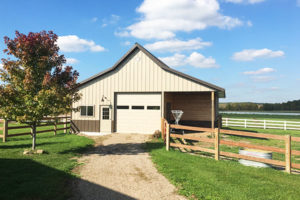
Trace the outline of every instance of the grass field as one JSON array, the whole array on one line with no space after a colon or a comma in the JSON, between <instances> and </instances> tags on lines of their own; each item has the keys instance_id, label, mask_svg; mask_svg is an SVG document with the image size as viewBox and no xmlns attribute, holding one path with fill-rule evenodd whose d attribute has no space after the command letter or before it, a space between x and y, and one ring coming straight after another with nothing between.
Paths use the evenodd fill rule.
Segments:
<instances>
[{"instance_id":1,"label":"grass field","mask_svg":"<svg viewBox=\"0 0 300 200\"><path fill-rule=\"evenodd\" d=\"M227 113L223 113L221 114L223 118L232 118L249 119L255 119L264 120L262 119L269 120L274 120L283 121L287 120L292 121L300 121L300 116L296 116L282 115L276 115L258 114L235 114Z\"/></svg>"},{"instance_id":2,"label":"grass field","mask_svg":"<svg viewBox=\"0 0 300 200\"><path fill-rule=\"evenodd\" d=\"M146 148L149 152L154 163L159 171L169 179L179 189L179 193L188 197L191 199L230 200L295 200L300 198L300 175L290 175L280 171L269 168L267 169L256 168L243 166L234 161L216 161L212 158L208 158L192 155L174 150L166 151L164 145L161 140L155 140L146 144Z\"/></svg>"},{"instance_id":3,"label":"grass field","mask_svg":"<svg viewBox=\"0 0 300 200\"><path fill-rule=\"evenodd\" d=\"M93 141L90 139L76 135L64 134L63 131L58 131L58 134L54 137L53 133L42 133L37 135L37 149L42 149L47 153L40 155L22 155L24 149L31 149L31 135L8 138L8 142L4 143L0 142L0 199L6 199L4 200L15 199L27 200L32 199L66 199L71 195L70 186L70 180L74 177L70 171L77 165L76 159L72 159L88 148L93 145ZM9 131L10 133L27 132L27 130L21 129ZM51 129L53 127L41 127L39 130Z\"/></svg>"},{"instance_id":4,"label":"grass field","mask_svg":"<svg viewBox=\"0 0 300 200\"><path fill-rule=\"evenodd\" d=\"M270 146L282 148L285 148L285 144L284 141L269 139L254 138L248 137L233 136L225 135L221 134L221 139L222 137L227 140L231 140L255 144L266 146ZM250 132L264 133L278 135L289 135L297 137L300 137L300 131L288 130L267 129L248 128L234 127L228 127L233 130L252 131ZM231 152L238 153L238 152L240 148L238 147L232 147L224 145L221 145L221 150ZM285 159L284 154L273 152L273 159L284 161ZM293 150L299 150L300 152L300 142L296 142L292 141L291 146ZM300 163L300 156L292 156L292 162L295 163Z\"/></svg>"},{"instance_id":5,"label":"grass field","mask_svg":"<svg viewBox=\"0 0 300 200\"><path fill-rule=\"evenodd\" d=\"M268 120L289 121L300 121L300 116L274 115L247 114L224 114L223 112L222 117L246 119L264 119ZM227 139L244 142L248 142L253 144L257 144L267 146L271 146L283 148L285 147L284 141L274 140L268 139L260 139L247 137L231 136L226 136L226 140ZM252 132L263 133L279 135L289 135L297 137L300 137L300 131L291 130L269 129L252 128L234 127L225 127L227 128L235 130L250 131ZM239 147L230 147L223 145L222 144L221 149L222 150L237 153L238 153L239 149ZM273 159L284 161L284 155L279 153L273 153ZM296 150L300 150L300 143L298 142L292 142L292 149ZM300 156L292 156L292 162L296 163L300 163Z\"/></svg>"}]
</instances>

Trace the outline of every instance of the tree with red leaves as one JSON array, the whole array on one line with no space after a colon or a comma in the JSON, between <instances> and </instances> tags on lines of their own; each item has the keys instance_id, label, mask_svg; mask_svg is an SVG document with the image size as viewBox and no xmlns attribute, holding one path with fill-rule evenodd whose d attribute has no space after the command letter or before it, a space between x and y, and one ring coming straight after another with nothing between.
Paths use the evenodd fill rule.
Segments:
<instances>
[{"instance_id":1,"label":"tree with red leaves","mask_svg":"<svg viewBox=\"0 0 300 200\"><path fill-rule=\"evenodd\" d=\"M77 90L77 79L79 75L77 71L73 70L71 66L63 66L66 62L64 55L59 55L59 48L56 43L58 36L51 31L42 31L38 33L31 32L27 35L20 33L16 31L14 40L4 36L4 40L7 47L4 51L8 58L2 58L3 67L0 71L0 118L12 120L30 125L32 129L32 148L34 151L36 144L36 128L41 122L44 117L49 115L56 116L67 113L73 110L71 104L79 100L80 96Z\"/></svg>"}]
</instances>

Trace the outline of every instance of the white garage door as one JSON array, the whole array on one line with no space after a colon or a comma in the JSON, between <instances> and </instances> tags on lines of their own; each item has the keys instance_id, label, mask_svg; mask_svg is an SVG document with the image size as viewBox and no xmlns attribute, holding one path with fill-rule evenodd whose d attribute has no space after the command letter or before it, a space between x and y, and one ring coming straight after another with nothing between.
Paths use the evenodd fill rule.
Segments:
<instances>
[{"instance_id":1,"label":"white garage door","mask_svg":"<svg viewBox=\"0 0 300 200\"><path fill-rule=\"evenodd\" d=\"M153 133L157 130L160 130L161 108L161 94L148 94L142 93L144 94L117 94L117 120L116 122L117 132L122 133Z\"/></svg>"}]
</instances>

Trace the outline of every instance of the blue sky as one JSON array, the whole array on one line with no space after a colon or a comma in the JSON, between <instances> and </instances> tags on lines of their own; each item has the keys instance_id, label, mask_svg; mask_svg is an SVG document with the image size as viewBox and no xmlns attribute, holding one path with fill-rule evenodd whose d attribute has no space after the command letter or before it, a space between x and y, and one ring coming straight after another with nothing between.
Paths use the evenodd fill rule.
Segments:
<instances>
[{"instance_id":1,"label":"blue sky","mask_svg":"<svg viewBox=\"0 0 300 200\"><path fill-rule=\"evenodd\" d=\"M95 1L87 0L83 1L73 0L55 1L24 0L12 1L1 1L0 8L0 39L5 36L14 37L15 30L25 33L46 30L53 30L59 37L59 44L61 51L68 59L69 64L79 71L81 81L113 65L134 43L138 42L170 66L180 71L225 88L227 97L221 101L281 102L291 100L300 99L300 0L162 0ZM5 48L3 39L0 40L1 57L6 56L1 52Z\"/></svg>"}]
</instances>

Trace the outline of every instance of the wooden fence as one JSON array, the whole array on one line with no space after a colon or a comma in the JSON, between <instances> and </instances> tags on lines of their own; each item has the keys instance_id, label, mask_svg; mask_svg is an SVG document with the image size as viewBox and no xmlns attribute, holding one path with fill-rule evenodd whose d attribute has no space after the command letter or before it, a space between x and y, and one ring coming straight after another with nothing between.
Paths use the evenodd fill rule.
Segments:
<instances>
[{"instance_id":1,"label":"wooden fence","mask_svg":"<svg viewBox=\"0 0 300 200\"><path fill-rule=\"evenodd\" d=\"M46 122L36 126L38 127L36 128L41 127L53 126L53 128L45 130L37 130L36 133L38 134L40 133L53 132L55 136L58 130L64 130L64 133L67 133L67 129L69 129L68 124L70 124L70 116L64 116L62 117L47 117L42 120ZM2 136L0 133L0 138L2 138L4 143L7 139L9 137L15 137L25 135L32 135L32 130L30 126L28 125L13 126L9 126L10 122L9 120L2 120L3 126L4 127L0 127L0 132L2 129ZM9 134L10 130L15 130L17 129L30 129L31 131L24 132L18 133ZM58 125L64 125L64 127L62 128L58 128Z\"/></svg>"},{"instance_id":2,"label":"wooden fence","mask_svg":"<svg viewBox=\"0 0 300 200\"><path fill-rule=\"evenodd\" d=\"M300 122L292 121L287 121L267 120L263 120L247 119L227 118L223 118L222 123L223 126L226 127L232 126L233 127L255 128L268 129L274 129L293 130L300 130Z\"/></svg>"},{"instance_id":3,"label":"wooden fence","mask_svg":"<svg viewBox=\"0 0 300 200\"><path fill-rule=\"evenodd\" d=\"M291 173L292 168L300 169L300 164L294 163L291 162L291 155L300 155L300 151L294 150L291 149L291 141L300 142L300 137L292 137L289 135L276 135L270 134L256 133L241 131L232 130L220 129L221 125L219 119L218 128L213 129L209 128L196 127L168 124L166 120L162 119L162 134L165 139L166 145L166 150L169 151L170 147L174 147L182 149L186 149L205 152L213 154L216 160L219 160L221 156L254 161L278 166L285 167L286 172ZM254 157L250 156L242 155L236 153L220 151L220 145L223 145L241 147L263 150L285 154L285 161ZM285 148L280 148L276 147L259 145L242 142L233 141L229 140L224 140L220 139L220 134L229 135L258 138L280 140L285 141ZM171 142L171 139L180 139L184 141L187 140L205 142L209 143L214 144L214 149L211 149L193 145L192 143L181 142L179 145L179 143ZM192 131L195 131L199 133L181 134L171 133L171 129L175 130L176 129ZM213 133L214 138L203 137L199 137L200 131L201 133L206 132Z\"/></svg>"}]
</instances>

